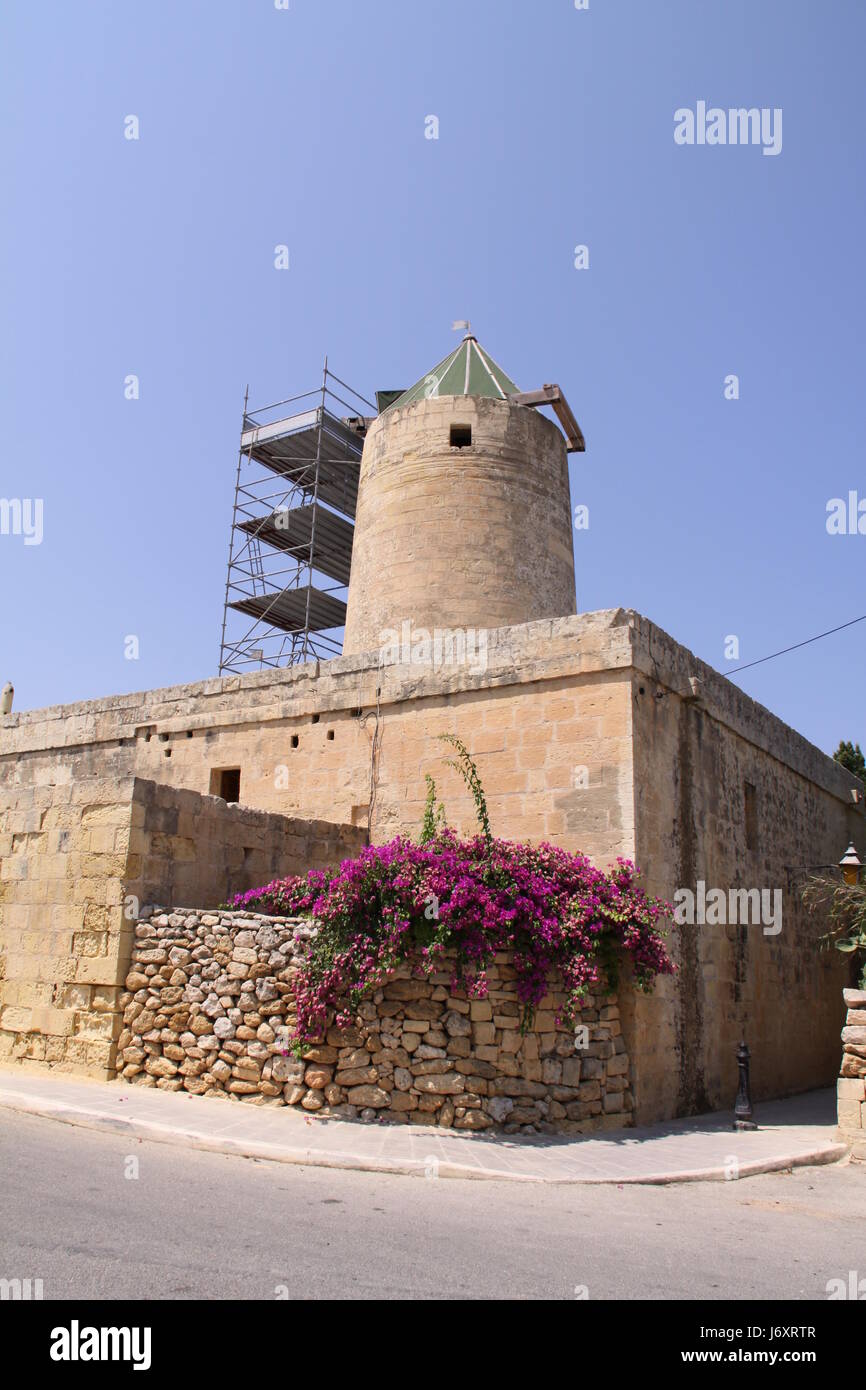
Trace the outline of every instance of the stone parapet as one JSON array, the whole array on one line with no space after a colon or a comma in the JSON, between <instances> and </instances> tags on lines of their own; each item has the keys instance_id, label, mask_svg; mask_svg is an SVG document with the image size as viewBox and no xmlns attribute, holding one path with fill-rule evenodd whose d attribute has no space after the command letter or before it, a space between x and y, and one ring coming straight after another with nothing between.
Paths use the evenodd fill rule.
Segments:
<instances>
[{"instance_id":1,"label":"stone parapet","mask_svg":"<svg viewBox=\"0 0 866 1390\"><path fill-rule=\"evenodd\" d=\"M313 661L302 665L0 715L0 758L77 749L86 757L110 744L115 765L144 776L153 776L158 765L147 752L159 750L158 739L182 739L218 731L222 737L274 727L378 705L382 707L507 687L521 688L541 682L586 682L607 672L609 679L631 672L637 685L643 675L650 678L653 694L666 692L698 707L707 717L848 805L861 785L848 771L634 609L618 608L493 628L488 632L485 669L476 671L463 664L441 666L404 664L383 668L377 651L362 652L325 662ZM176 780L166 765L155 780Z\"/></svg>"}]
</instances>

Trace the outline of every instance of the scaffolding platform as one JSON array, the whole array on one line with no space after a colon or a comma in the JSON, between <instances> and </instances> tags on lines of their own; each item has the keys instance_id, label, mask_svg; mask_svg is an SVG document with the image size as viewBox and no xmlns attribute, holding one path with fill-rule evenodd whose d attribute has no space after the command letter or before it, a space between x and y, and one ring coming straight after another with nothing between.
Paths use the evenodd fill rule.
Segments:
<instances>
[{"instance_id":1,"label":"scaffolding platform","mask_svg":"<svg viewBox=\"0 0 866 1390\"><path fill-rule=\"evenodd\" d=\"M252 519L239 522L239 526L251 537L256 538L277 550L293 555L307 555L312 547L313 568L347 586L350 574L354 529L350 523L317 503L310 503L282 511L276 511L260 520Z\"/></svg>"},{"instance_id":2,"label":"scaffolding platform","mask_svg":"<svg viewBox=\"0 0 866 1390\"><path fill-rule=\"evenodd\" d=\"M347 604L318 589L308 588L285 590L233 602L230 607L238 611L260 619L266 619L268 624L290 634L299 634L305 631L320 632L344 626Z\"/></svg>"},{"instance_id":3,"label":"scaffolding platform","mask_svg":"<svg viewBox=\"0 0 866 1390\"><path fill-rule=\"evenodd\" d=\"M360 462L364 438L325 409L320 407L263 425L252 425L242 433L241 446L248 458L261 464L277 475L287 478L309 494L316 492L320 500L354 518L356 510Z\"/></svg>"}]
</instances>

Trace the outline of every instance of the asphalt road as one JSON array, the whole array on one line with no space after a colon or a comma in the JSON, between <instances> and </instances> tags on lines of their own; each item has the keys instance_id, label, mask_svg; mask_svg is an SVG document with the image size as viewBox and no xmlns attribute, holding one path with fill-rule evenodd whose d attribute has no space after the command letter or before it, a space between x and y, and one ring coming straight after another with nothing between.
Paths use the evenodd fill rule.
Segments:
<instances>
[{"instance_id":1,"label":"asphalt road","mask_svg":"<svg viewBox=\"0 0 866 1390\"><path fill-rule=\"evenodd\" d=\"M263 1299L374 1298L575 1299L583 1288L590 1299L826 1299L828 1279L866 1276L866 1167L839 1165L718 1183L666 1187L553 1187L380 1175L289 1166L138 1142L0 1110L0 1278L42 1278L45 1298Z\"/></svg>"}]
</instances>

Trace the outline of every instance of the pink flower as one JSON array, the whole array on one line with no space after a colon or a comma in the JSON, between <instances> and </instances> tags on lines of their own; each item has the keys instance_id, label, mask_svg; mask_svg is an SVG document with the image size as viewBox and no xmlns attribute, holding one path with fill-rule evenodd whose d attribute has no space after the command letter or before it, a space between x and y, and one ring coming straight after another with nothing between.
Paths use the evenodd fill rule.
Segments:
<instances>
[{"instance_id":1,"label":"pink flower","mask_svg":"<svg viewBox=\"0 0 866 1390\"><path fill-rule=\"evenodd\" d=\"M487 996L486 965L497 952L510 952L517 977L517 994L529 1014L545 995L550 971L558 970L569 996L561 1014L564 1022L576 1019L583 995L604 981L613 986L618 960L630 960L636 987L649 989L656 975L674 972L657 922L672 913L671 905L648 897L636 886L637 872L630 862L620 858L606 875L584 857L546 844L536 846L478 837L461 841L448 828L422 847L401 836L385 845L366 847L356 859L344 861L337 870L314 871L238 895L233 905L276 915L312 916L318 929L295 980L299 1041L310 1041L322 1034L330 1011L339 1008L338 1026L351 1022L353 1009L362 996L381 983L400 961L412 959L417 975L431 974L445 950L457 954L457 970L452 985L476 999Z\"/></svg>"}]
</instances>

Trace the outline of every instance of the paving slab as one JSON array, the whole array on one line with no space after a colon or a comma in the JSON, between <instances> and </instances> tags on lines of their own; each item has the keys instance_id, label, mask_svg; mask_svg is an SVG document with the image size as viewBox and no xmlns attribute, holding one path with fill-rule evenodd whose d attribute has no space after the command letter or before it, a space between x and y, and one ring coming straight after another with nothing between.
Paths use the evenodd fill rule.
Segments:
<instances>
[{"instance_id":1,"label":"paving slab","mask_svg":"<svg viewBox=\"0 0 866 1390\"><path fill-rule=\"evenodd\" d=\"M695 1181L721 1181L801 1166L837 1162L848 1157L848 1147L836 1137L835 1093L831 1088L761 1105L756 1112L757 1131L734 1132L731 1113L706 1115L650 1126L579 1136L519 1136L463 1134L427 1127L314 1118L290 1107L262 1107L131 1085L11 1068L0 1072L0 1127L14 1110L66 1123L179 1146L286 1163L431 1177L564 1184L658 1184Z\"/></svg>"}]
</instances>

